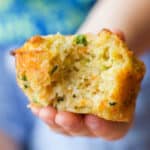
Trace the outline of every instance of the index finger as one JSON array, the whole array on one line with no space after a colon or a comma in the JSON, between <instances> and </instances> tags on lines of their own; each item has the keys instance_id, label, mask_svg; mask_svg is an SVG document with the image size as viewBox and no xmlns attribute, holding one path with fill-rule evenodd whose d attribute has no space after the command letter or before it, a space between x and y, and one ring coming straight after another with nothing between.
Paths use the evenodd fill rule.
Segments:
<instances>
[{"instance_id":1,"label":"index finger","mask_svg":"<svg viewBox=\"0 0 150 150\"><path fill-rule=\"evenodd\" d=\"M85 119L85 123L86 125L89 129L95 136L100 137L105 139L110 140L118 139L124 136L125 136L131 125L132 121L128 123L117 122L109 121L106 120L93 115L86 115Z\"/></svg>"}]
</instances>

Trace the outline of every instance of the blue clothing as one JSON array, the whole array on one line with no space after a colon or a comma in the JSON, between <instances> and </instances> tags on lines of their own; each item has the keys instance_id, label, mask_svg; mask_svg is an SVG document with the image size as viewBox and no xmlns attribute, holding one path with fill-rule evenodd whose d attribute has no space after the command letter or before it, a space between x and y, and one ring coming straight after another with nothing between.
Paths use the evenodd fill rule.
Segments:
<instances>
[{"instance_id":1,"label":"blue clothing","mask_svg":"<svg viewBox=\"0 0 150 150\"><path fill-rule=\"evenodd\" d=\"M17 47L23 43L27 38L32 36L36 34L44 34L42 35L53 33L60 32L64 34L70 34L75 33L85 18L90 9L93 5L95 1L93 0L60 0L59 2L55 0L25 0L6 0L0 2L0 55L1 56L0 71L0 130L2 130L16 140L23 143L28 142L31 150L92 150L90 149L99 150L150 150L150 122L149 118L150 110L150 103L149 99L150 95L150 54L146 54L142 58L146 64L148 69L145 78L143 82L142 88L138 98L137 103L135 118L135 122L133 127L130 131L128 135L123 139L115 142L107 142L103 140L99 139L83 138L76 137L72 138L57 134L53 132L44 124L40 121L35 119L30 110L26 108L27 102L28 102L22 91L18 87L15 78L15 73L14 60L9 54L9 49L13 49Z\"/></svg>"}]
</instances>

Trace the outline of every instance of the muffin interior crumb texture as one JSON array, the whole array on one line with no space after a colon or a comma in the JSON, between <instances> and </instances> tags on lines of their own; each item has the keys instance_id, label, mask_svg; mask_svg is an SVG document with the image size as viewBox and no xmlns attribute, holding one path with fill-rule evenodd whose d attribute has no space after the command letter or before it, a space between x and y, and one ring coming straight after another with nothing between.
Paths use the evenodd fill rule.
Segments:
<instances>
[{"instance_id":1,"label":"muffin interior crumb texture","mask_svg":"<svg viewBox=\"0 0 150 150\"><path fill-rule=\"evenodd\" d=\"M135 100L140 87L140 81L142 80L144 73L144 64L137 59L132 52L128 50L127 46L114 34L113 34L108 31L103 31L98 35L91 34L68 36L63 36L59 34L41 37L39 36L34 37L27 42L24 46L16 51L17 79L20 86L29 98L31 102L40 106L44 106L51 105L60 110L69 111L79 113L88 113L95 114L108 120L127 121L131 118L127 117L133 113L135 104Z\"/></svg>"}]
</instances>

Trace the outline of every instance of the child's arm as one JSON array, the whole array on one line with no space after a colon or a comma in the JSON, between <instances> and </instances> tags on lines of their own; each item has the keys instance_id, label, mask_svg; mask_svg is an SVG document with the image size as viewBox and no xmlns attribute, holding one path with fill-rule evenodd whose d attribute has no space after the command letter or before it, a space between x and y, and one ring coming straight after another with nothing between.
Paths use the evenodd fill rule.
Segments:
<instances>
[{"instance_id":1,"label":"child's arm","mask_svg":"<svg viewBox=\"0 0 150 150\"><path fill-rule=\"evenodd\" d=\"M137 51L142 51L149 47L150 47L150 1L148 0L105 0L103 1L98 1L97 3L79 30L79 32L97 32L103 28L116 29L118 29L124 32L126 39L127 42L130 48Z\"/></svg>"}]
</instances>

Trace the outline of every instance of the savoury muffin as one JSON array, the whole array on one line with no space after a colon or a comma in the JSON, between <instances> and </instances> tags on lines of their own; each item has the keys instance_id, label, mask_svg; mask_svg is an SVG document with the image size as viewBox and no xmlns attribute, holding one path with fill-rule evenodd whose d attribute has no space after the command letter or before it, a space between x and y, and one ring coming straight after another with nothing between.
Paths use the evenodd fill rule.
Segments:
<instances>
[{"instance_id":1,"label":"savoury muffin","mask_svg":"<svg viewBox=\"0 0 150 150\"><path fill-rule=\"evenodd\" d=\"M66 36L60 34L44 36L34 36L29 40L20 48L14 51L16 59L17 80L19 85L29 99L31 104L43 107L50 105L59 110L83 114L93 114L105 119L113 121L121 121L126 122L131 120L135 108L136 98L140 88L140 83L144 76L145 70L144 63L140 61L119 37L107 30L102 30L98 35L90 34L85 34Z\"/></svg>"}]
</instances>

